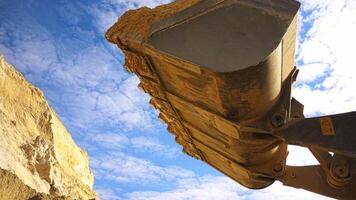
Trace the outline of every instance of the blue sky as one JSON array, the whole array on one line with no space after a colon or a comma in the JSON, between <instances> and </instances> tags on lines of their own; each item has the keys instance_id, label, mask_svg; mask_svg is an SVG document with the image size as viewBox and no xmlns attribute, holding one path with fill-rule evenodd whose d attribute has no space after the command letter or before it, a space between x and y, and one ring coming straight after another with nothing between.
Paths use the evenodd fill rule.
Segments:
<instances>
[{"instance_id":1,"label":"blue sky","mask_svg":"<svg viewBox=\"0 0 356 200\"><path fill-rule=\"evenodd\" d=\"M149 199L159 200L164 199L189 200L212 199L216 200L231 199L320 199L321 197L304 191L283 187L278 183L266 189L258 191L247 190L222 175L212 168L181 153L181 147L175 144L174 139L166 130L166 126L157 119L157 112L148 105L149 97L137 89L138 79L123 70L124 57L119 49L105 40L104 33L125 10L145 6L153 7L169 0L47 0L0 0L0 51L10 63L23 73L28 80L43 91L50 104L57 112L78 145L89 153L91 166L95 176L95 188L102 199L128 199L132 200ZM351 0L305 0L301 12L297 59L301 73L295 88L295 96L305 104L306 113L310 116L356 110L356 93L354 87L356 83L355 67L356 3ZM297 165L315 162L308 153L299 148L292 147L289 162Z\"/></svg>"}]
</instances>

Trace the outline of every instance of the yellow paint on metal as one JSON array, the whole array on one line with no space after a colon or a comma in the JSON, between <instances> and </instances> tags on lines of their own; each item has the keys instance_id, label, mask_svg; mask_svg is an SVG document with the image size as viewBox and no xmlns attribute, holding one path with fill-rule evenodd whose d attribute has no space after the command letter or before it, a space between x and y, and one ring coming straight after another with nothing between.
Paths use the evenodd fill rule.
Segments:
<instances>
[{"instance_id":1,"label":"yellow paint on metal","mask_svg":"<svg viewBox=\"0 0 356 200\"><path fill-rule=\"evenodd\" d=\"M322 134L326 136L331 136L335 135L335 132L332 120L330 117L326 117L324 118L320 118L320 125Z\"/></svg>"}]
</instances>

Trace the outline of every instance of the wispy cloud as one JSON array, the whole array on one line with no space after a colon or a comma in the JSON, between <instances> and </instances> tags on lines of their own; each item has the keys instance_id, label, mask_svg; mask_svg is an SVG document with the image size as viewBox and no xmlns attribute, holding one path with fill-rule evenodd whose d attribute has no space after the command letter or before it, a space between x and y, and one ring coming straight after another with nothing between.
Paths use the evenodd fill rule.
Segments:
<instances>
[{"instance_id":1,"label":"wispy cloud","mask_svg":"<svg viewBox=\"0 0 356 200\"><path fill-rule=\"evenodd\" d=\"M133 192L124 195L124 198L130 200L164 200L168 199L173 200L225 200L230 199L243 200L266 199L271 199L282 200L286 199L297 200L301 199L310 200L329 199L309 192L300 192L300 190L286 187L281 190L281 183L276 183L268 188L263 190L249 190L237 184L233 181L226 177L206 176L195 178L195 179L182 180L181 184L173 190L163 192L149 191Z\"/></svg>"},{"instance_id":2,"label":"wispy cloud","mask_svg":"<svg viewBox=\"0 0 356 200\"><path fill-rule=\"evenodd\" d=\"M90 8L93 15L95 19L95 21L100 32L104 33L111 26L117 21L118 17L126 11L132 9L136 9L142 7L146 7L153 8L160 4L164 4L174 1L172 0L105 0L99 2Z\"/></svg>"},{"instance_id":3,"label":"wispy cloud","mask_svg":"<svg viewBox=\"0 0 356 200\"><path fill-rule=\"evenodd\" d=\"M96 158L92 162L92 166L95 172L96 177L102 180L108 180L120 183L132 183L142 185L148 184L152 185L164 182L169 182L173 183L178 180L182 178L186 178L196 176L193 172L180 167L174 166L160 166L155 164L150 161L132 156L119 152L107 154Z\"/></svg>"},{"instance_id":4,"label":"wispy cloud","mask_svg":"<svg viewBox=\"0 0 356 200\"><path fill-rule=\"evenodd\" d=\"M103 34L97 35L95 31L96 24L91 28L80 23L90 14L85 12L80 4L59 4L57 10L51 11L58 14L61 19L64 15L73 16L73 21L62 28L65 32L58 32L58 27L54 26L50 28L39 18L31 13L29 5L19 3L20 12L9 12L8 17L12 15L15 20L10 20L3 18L0 22L0 51L19 69L23 72L30 81L44 90L51 103L61 115L65 116L67 125L83 128L89 128L97 125L116 126L127 129L132 129L138 126L143 129L154 126L156 115L148 105L149 97L137 89L138 81L136 77L129 75L120 67L123 63L118 49L113 56L111 47L107 44ZM80 14L72 6L78 6L84 13ZM71 35L67 32L74 33Z\"/></svg>"},{"instance_id":5,"label":"wispy cloud","mask_svg":"<svg viewBox=\"0 0 356 200\"><path fill-rule=\"evenodd\" d=\"M103 147L104 148L118 150L120 150L124 148L131 143L128 137L122 135L116 134L111 134L107 133L105 134L97 134L92 137L93 142L94 142Z\"/></svg>"},{"instance_id":6,"label":"wispy cloud","mask_svg":"<svg viewBox=\"0 0 356 200\"><path fill-rule=\"evenodd\" d=\"M51 65L57 61L57 56L55 52L55 48L52 42L52 38L48 31L29 16L23 15L25 16L15 16L20 23L4 19L0 20L0 52L2 52L8 60L11 60L13 65L18 67L22 72L26 74L28 79L32 81L36 81L36 78L42 73L46 71ZM21 23L21 21L26 21L29 23ZM37 30L32 32L31 29Z\"/></svg>"},{"instance_id":7,"label":"wispy cloud","mask_svg":"<svg viewBox=\"0 0 356 200\"><path fill-rule=\"evenodd\" d=\"M104 200L115 200L122 199L115 193L116 192L112 190L107 188L97 188L96 191L99 197Z\"/></svg>"},{"instance_id":8,"label":"wispy cloud","mask_svg":"<svg viewBox=\"0 0 356 200\"><path fill-rule=\"evenodd\" d=\"M108 152L121 150L122 151L128 151L140 153L144 153L163 158L171 159L177 156L181 151L178 147L165 144L160 141L156 138L147 136L143 136L129 137L123 134L103 133L101 134L95 134L90 137L92 143L94 143L99 147Z\"/></svg>"},{"instance_id":9,"label":"wispy cloud","mask_svg":"<svg viewBox=\"0 0 356 200\"><path fill-rule=\"evenodd\" d=\"M139 136L141 137L135 137L131 139L131 143L133 148L137 151L144 152L150 152L162 157L171 158L173 158L177 156L181 152L180 148L178 148L174 146L170 146L162 144L159 140L155 138L149 137Z\"/></svg>"}]
</instances>

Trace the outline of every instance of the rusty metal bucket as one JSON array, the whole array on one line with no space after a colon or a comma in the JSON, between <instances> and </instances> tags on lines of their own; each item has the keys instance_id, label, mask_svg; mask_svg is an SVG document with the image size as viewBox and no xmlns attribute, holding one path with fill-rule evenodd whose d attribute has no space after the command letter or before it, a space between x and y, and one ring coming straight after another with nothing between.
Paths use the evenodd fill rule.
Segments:
<instances>
[{"instance_id":1,"label":"rusty metal bucket","mask_svg":"<svg viewBox=\"0 0 356 200\"><path fill-rule=\"evenodd\" d=\"M300 4L293 0L181 0L153 9L143 8L125 13L107 33L107 39L116 44L124 51L126 60L125 66L128 71L136 73L141 79L140 87L152 96L151 104L161 111L160 118L169 125L169 131L176 136L176 141L184 146L184 152L211 165L248 188L263 188L274 182L274 178L282 174L287 153L286 144L270 134L271 129L288 121L291 110L290 88L294 77L294 60L297 18L297 14ZM282 167L276 173L275 167Z\"/></svg>"}]
</instances>

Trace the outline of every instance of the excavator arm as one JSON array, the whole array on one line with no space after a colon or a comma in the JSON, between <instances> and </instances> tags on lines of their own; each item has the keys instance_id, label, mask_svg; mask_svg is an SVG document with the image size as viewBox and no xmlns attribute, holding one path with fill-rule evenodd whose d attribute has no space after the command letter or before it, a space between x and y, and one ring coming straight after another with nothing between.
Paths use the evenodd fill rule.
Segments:
<instances>
[{"instance_id":1,"label":"excavator arm","mask_svg":"<svg viewBox=\"0 0 356 200\"><path fill-rule=\"evenodd\" d=\"M288 144L297 145L308 148L319 162L319 165L297 167L287 165L283 176L276 178L286 185L298 188L302 188L306 190L327 196L339 199L354 199L356 184L355 180L356 164L356 138L355 134L356 128L356 112L347 113L313 118L293 120L282 128L274 132L274 134Z\"/></svg>"}]
</instances>

